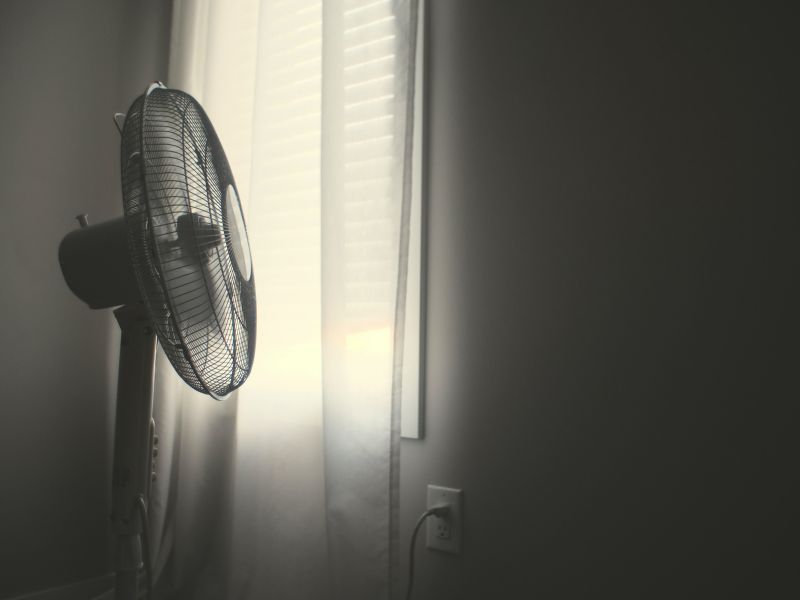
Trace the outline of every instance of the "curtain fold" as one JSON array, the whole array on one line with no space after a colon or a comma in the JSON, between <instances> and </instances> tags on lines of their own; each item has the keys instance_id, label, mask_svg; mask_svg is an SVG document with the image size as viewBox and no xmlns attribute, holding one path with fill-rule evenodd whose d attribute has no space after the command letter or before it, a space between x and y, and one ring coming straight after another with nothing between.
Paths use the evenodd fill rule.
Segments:
<instances>
[{"instance_id":1,"label":"curtain fold","mask_svg":"<svg viewBox=\"0 0 800 600\"><path fill-rule=\"evenodd\" d=\"M328 544L333 588L339 598L388 598L396 564L399 428L399 387L401 372L410 184L404 181L405 168L411 166L411 145L413 89L415 3L326 0L323 4L322 203L323 387Z\"/></svg>"},{"instance_id":2,"label":"curtain fold","mask_svg":"<svg viewBox=\"0 0 800 600\"><path fill-rule=\"evenodd\" d=\"M246 211L258 298L257 354L253 372L237 396L219 403L190 391L172 374L168 361L158 357L155 412L162 447L151 507L159 585L179 590L178 597L198 599L389 599L396 566L397 457L399 450L399 400L410 194L411 142L416 2L391 0L175 0L168 86L186 89L204 105L227 152Z\"/></svg>"}]
</instances>

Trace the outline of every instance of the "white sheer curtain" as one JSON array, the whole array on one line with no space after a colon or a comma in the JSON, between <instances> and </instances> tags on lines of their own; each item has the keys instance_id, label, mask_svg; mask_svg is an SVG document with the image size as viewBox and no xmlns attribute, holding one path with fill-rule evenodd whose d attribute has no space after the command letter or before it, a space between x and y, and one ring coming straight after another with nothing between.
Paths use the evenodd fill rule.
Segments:
<instances>
[{"instance_id":1,"label":"white sheer curtain","mask_svg":"<svg viewBox=\"0 0 800 600\"><path fill-rule=\"evenodd\" d=\"M192 393L175 380L165 359L158 368L156 410L162 450L152 508L158 580L179 590L179 597L198 599L388 599L395 583L399 394L410 200L411 141L416 0L175 0L168 86L183 88L201 100L225 146L247 213L258 300L258 336L255 370L236 398L219 403Z\"/></svg>"}]
</instances>

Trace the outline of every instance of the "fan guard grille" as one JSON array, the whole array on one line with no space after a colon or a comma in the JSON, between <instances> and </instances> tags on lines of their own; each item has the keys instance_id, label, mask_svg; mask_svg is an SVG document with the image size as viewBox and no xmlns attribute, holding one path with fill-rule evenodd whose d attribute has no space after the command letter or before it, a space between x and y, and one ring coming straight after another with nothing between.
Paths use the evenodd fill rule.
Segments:
<instances>
[{"instance_id":1,"label":"fan guard grille","mask_svg":"<svg viewBox=\"0 0 800 600\"><path fill-rule=\"evenodd\" d=\"M233 258L238 236L232 238L226 206L226 196L229 185L235 192L232 196L238 210L238 191L222 146L205 112L192 97L181 91L158 87L135 100L127 114L123 131L121 156L123 197L131 257L141 293L165 353L181 377L195 389L220 399L242 384L250 373L255 349L255 293L253 273L246 279Z\"/></svg>"}]
</instances>

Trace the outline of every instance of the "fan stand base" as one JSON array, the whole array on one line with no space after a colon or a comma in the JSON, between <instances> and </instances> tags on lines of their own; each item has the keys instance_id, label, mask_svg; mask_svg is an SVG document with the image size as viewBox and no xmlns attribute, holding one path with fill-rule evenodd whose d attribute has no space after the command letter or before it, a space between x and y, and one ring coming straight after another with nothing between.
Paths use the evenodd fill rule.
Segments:
<instances>
[{"instance_id":1,"label":"fan stand base","mask_svg":"<svg viewBox=\"0 0 800 600\"><path fill-rule=\"evenodd\" d=\"M142 496L147 503L153 468L153 440L152 403L156 336L144 306L139 303L122 306L113 312L121 329L121 339L117 398L112 485L112 527L117 539L114 566L116 573L115 600L137 600L137 585L138 573L142 566L140 534L142 525L137 510L137 503Z\"/></svg>"}]
</instances>

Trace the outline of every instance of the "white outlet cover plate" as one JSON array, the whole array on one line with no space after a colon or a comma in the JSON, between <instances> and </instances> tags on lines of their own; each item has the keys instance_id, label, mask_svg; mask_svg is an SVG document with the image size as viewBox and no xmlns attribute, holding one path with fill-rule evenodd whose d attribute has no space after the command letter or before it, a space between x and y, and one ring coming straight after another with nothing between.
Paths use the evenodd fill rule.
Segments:
<instances>
[{"instance_id":1,"label":"white outlet cover plate","mask_svg":"<svg viewBox=\"0 0 800 600\"><path fill-rule=\"evenodd\" d=\"M447 504L451 507L450 514L445 520L432 516L427 519L426 542L427 548L455 554L461 554L463 534L463 493L461 489L449 488L432 485L427 486L427 509ZM437 533L441 521L445 521L450 531L449 539L439 537Z\"/></svg>"}]
</instances>

